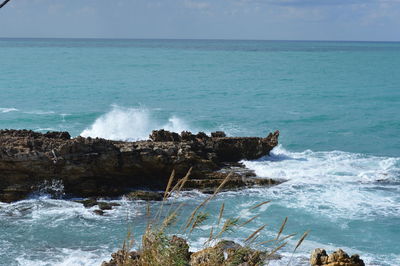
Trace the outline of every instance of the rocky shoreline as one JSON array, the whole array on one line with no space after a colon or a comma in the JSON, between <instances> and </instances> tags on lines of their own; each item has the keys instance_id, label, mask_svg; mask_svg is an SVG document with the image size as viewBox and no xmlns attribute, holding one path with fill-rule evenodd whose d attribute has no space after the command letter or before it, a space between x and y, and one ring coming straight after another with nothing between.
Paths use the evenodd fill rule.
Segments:
<instances>
[{"instance_id":1,"label":"rocky shoreline","mask_svg":"<svg viewBox=\"0 0 400 266\"><path fill-rule=\"evenodd\" d=\"M165 199L164 191L170 180L177 182L187 175L188 177L182 190L198 190L205 193L211 193L224 182L222 190L231 190L256 186L271 186L283 182L279 180L257 178L254 173L243 166L240 161L246 159L257 159L268 154L278 144L279 130L269 134L266 138L250 137L226 137L225 132L213 132L210 137L204 133L193 134L189 132L176 133L163 130L154 130L146 141L115 141L96 138L71 137L68 132L55 132L39 133L28 130L0 130L0 202L11 202L21 200L43 187L44 184L55 183L62 184L66 196L86 198L76 201L89 208L97 206L95 213L100 215L120 204L99 200L98 197L109 197L124 196L129 200L140 200L161 201ZM144 247L150 246L156 258L162 256L158 252L171 255L172 262L178 258L180 265L262 265L272 260L280 260L280 255L250 248L231 241L222 240L216 244L194 253L189 252L189 245L185 239L175 236L162 236L163 250L159 250L159 234L154 240L148 232L143 238ZM324 249L314 249L310 261L310 265L345 266L363 266L364 262L356 255L350 256L340 249L329 256ZM102 266L127 265L148 265L148 250L140 250L122 249L112 255L110 262L103 262ZM171 172L175 178L170 178Z\"/></svg>"},{"instance_id":2,"label":"rocky shoreline","mask_svg":"<svg viewBox=\"0 0 400 266\"><path fill-rule=\"evenodd\" d=\"M252 137L226 137L225 132L213 132L210 137L204 133L193 134L189 132L176 133L163 130L153 131L148 140L131 142L127 141L114 141L97 138L86 138L80 137L72 138L68 132L55 132L39 133L28 130L0 130L0 201L9 202L20 200L25 198L35 191L46 182L54 181L61 181L66 195L77 197L113 197L122 195L138 189L164 190L172 171L175 170L176 180L182 177L191 169L190 177L184 189L198 189L204 192L210 192L220 183L233 168L237 170L226 185L225 189L234 189L250 186L268 186L280 181L255 178L255 174L245 170L238 162L244 159L256 159L266 155L278 144L279 130L269 134L266 138Z\"/></svg>"},{"instance_id":3,"label":"rocky shoreline","mask_svg":"<svg viewBox=\"0 0 400 266\"><path fill-rule=\"evenodd\" d=\"M196 252L189 252L189 245L186 240L175 235L165 238L164 243L162 243L163 249L160 249L161 243L157 235L152 234L148 234L143 237L143 242L144 246L139 250L135 251L124 249L119 250L111 255L111 260L102 262L101 266L137 266L152 265L151 261L156 265L217 266L215 265L228 266L248 266L267 265L272 261L278 261L282 259L282 256L275 252L254 249L249 247L243 246L233 241L225 240L220 240L217 244L205 248ZM365 266L364 260L360 259L359 254L349 255L341 249L329 254L323 249L318 248L312 251L309 262L310 266ZM154 257L161 258L167 256L171 257L168 261L160 259L153 262ZM153 257L148 256L149 250L151 250ZM290 263L282 263L282 265L292 265Z\"/></svg>"}]
</instances>

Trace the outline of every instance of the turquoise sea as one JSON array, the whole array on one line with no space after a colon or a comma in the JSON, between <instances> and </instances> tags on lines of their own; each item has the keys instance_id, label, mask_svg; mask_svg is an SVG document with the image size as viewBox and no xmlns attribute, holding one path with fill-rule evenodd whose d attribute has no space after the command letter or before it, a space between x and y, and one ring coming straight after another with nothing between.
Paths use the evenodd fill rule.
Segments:
<instances>
[{"instance_id":1,"label":"turquoise sea","mask_svg":"<svg viewBox=\"0 0 400 266\"><path fill-rule=\"evenodd\" d=\"M177 40L14 39L0 39L0 128L30 129L43 132L50 130L69 131L73 137L77 135L128 140L145 139L153 129L204 131L224 130L229 136L265 136L268 132L279 129L281 133L279 146L267 157L243 163L260 177L280 178L288 181L275 187L223 193L208 208L211 213L217 213L223 201L226 205L226 215L249 217L259 214L260 219L229 237L239 241L266 222L269 226L259 239L268 239L276 233L285 216L289 218L286 233L311 231L309 237L294 256L292 265L306 265L312 248L323 247L330 251L340 247L351 253L359 253L368 265L400 265L400 43L362 42ZM97 216L80 204L64 199L53 199L40 191L29 199L11 204L0 203L0 265L98 265L122 245L128 227L132 225L140 238L140 228L145 228L145 203L114 199L123 205L102 216ZM194 248L200 248L215 220L211 219L189 237ZM175 199L189 203L184 213L206 196L192 191ZM287 256L272 265L286 265L298 237L280 253ZM269 204L247 213L242 209L267 200L273 201ZM62 184L54 183L54 189L62 190Z\"/></svg>"}]
</instances>

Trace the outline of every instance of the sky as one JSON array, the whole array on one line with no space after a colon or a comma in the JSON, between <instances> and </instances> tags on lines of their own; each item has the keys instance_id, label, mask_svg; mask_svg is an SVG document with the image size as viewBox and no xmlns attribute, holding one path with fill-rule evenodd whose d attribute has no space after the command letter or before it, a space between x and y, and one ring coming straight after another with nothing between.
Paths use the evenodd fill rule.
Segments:
<instances>
[{"instance_id":1,"label":"sky","mask_svg":"<svg viewBox=\"0 0 400 266\"><path fill-rule=\"evenodd\" d=\"M131 38L204 39L245 39L268 40L345 40L368 41L400 41L400 0L12 0L0 10L0 37L71 38Z\"/></svg>"}]
</instances>

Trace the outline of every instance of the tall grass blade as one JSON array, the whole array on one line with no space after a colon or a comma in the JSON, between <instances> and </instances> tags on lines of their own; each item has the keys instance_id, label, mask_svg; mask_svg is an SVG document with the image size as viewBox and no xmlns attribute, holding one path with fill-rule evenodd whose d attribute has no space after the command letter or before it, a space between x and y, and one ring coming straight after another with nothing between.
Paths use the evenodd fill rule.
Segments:
<instances>
[{"instance_id":1,"label":"tall grass blade","mask_svg":"<svg viewBox=\"0 0 400 266\"><path fill-rule=\"evenodd\" d=\"M195 221L193 223L191 228L190 233L197 227L201 225L204 221L208 219L209 214L207 213L200 212L196 217Z\"/></svg>"},{"instance_id":2,"label":"tall grass blade","mask_svg":"<svg viewBox=\"0 0 400 266\"><path fill-rule=\"evenodd\" d=\"M181 191L187 181L188 180L193 168L194 167L190 167L189 171L187 173L182 180L182 181L179 187L178 191Z\"/></svg>"},{"instance_id":3,"label":"tall grass blade","mask_svg":"<svg viewBox=\"0 0 400 266\"><path fill-rule=\"evenodd\" d=\"M279 246L277 247L268 254L267 257L270 257L278 251L288 244L288 242L285 242L283 243Z\"/></svg>"},{"instance_id":4,"label":"tall grass blade","mask_svg":"<svg viewBox=\"0 0 400 266\"><path fill-rule=\"evenodd\" d=\"M244 240L244 242L248 242L250 240L266 227L266 224L263 225L256 230L249 236Z\"/></svg>"},{"instance_id":5,"label":"tall grass blade","mask_svg":"<svg viewBox=\"0 0 400 266\"><path fill-rule=\"evenodd\" d=\"M168 195L169 195L169 191L173 181L175 177L175 169L174 169L171 174L169 179L168 182L167 186L165 190L163 200L165 201Z\"/></svg>"},{"instance_id":6,"label":"tall grass blade","mask_svg":"<svg viewBox=\"0 0 400 266\"><path fill-rule=\"evenodd\" d=\"M229 180L232 174L233 173L229 173L221 183L211 196L207 198L200 204L199 204L191 214L188 219L185 227L184 228L185 230L188 229L193 221L193 220L199 209L206 205L206 204L216 196L221 189Z\"/></svg>"},{"instance_id":7,"label":"tall grass blade","mask_svg":"<svg viewBox=\"0 0 400 266\"><path fill-rule=\"evenodd\" d=\"M288 218L289 217L286 217L280 228L280 229L275 240L278 240L284 229L286 225Z\"/></svg>"},{"instance_id":8,"label":"tall grass blade","mask_svg":"<svg viewBox=\"0 0 400 266\"><path fill-rule=\"evenodd\" d=\"M221 230L216 237L217 238L218 238L225 232L232 230L232 228L238 225L239 218L228 218L225 222Z\"/></svg>"},{"instance_id":9,"label":"tall grass blade","mask_svg":"<svg viewBox=\"0 0 400 266\"><path fill-rule=\"evenodd\" d=\"M299 240L296 246L295 247L295 248L287 265L289 265L291 262L296 251L308 235L310 231L306 231Z\"/></svg>"},{"instance_id":10,"label":"tall grass blade","mask_svg":"<svg viewBox=\"0 0 400 266\"><path fill-rule=\"evenodd\" d=\"M266 201L265 201L258 204L250 208L249 210L252 210L260 207L271 202L270 200Z\"/></svg>"},{"instance_id":11,"label":"tall grass blade","mask_svg":"<svg viewBox=\"0 0 400 266\"><path fill-rule=\"evenodd\" d=\"M213 236L214 227L211 227L211 228L208 240L206 241L209 242L212 240Z\"/></svg>"},{"instance_id":12,"label":"tall grass blade","mask_svg":"<svg viewBox=\"0 0 400 266\"><path fill-rule=\"evenodd\" d=\"M221 225L220 224L220 220L221 221L223 215L224 209L225 204L223 202L220 209L219 216L217 226Z\"/></svg>"},{"instance_id":13,"label":"tall grass blade","mask_svg":"<svg viewBox=\"0 0 400 266\"><path fill-rule=\"evenodd\" d=\"M294 250L295 253L298 248L302 243L308 235L310 231L306 231L300 239L297 244Z\"/></svg>"},{"instance_id":14,"label":"tall grass blade","mask_svg":"<svg viewBox=\"0 0 400 266\"><path fill-rule=\"evenodd\" d=\"M243 223L238 226L241 227L242 227L253 221L255 219L259 217L261 215L256 215L254 216Z\"/></svg>"}]
</instances>

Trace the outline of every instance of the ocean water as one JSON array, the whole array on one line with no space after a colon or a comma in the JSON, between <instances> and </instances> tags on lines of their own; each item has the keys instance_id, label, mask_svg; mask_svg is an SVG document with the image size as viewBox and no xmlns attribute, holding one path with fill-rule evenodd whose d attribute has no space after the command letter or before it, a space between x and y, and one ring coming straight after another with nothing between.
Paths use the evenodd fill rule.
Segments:
<instances>
[{"instance_id":1,"label":"ocean water","mask_svg":"<svg viewBox=\"0 0 400 266\"><path fill-rule=\"evenodd\" d=\"M80 40L58 39L0 39L0 128L32 129L37 131L62 130L77 135L128 140L145 139L153 129L204 131L225 130L229 136L265 136L268 132L279 129L281 133L279 146L267 157L243 163L260 177L286 179L286 183L270 188L258 188L222 193L207 208L210 213L218 213L220 205L225 202L226 217L240 215L244 220L258 214L260 218L226 237L240 241L264 223L268 225L258 240L262 241L275 236L284 218L289 217L285 233L300 233L282 252L284 259L271 265L286 265L291 256L294 245L304 231L311 230L309 236L293 257L292 265L306 265L311 249L322 247L331 250L342 248L351 253L359 253L368 265L400 265L400 43L259 41L155 40ZM132 227L138 238L146 223L146 203L113 199L121 205L104 216L97 216L80 204L64 199L53 199L39 191L27 200L9 204L0 203L0 265L98 265L121 246L128 229ZM193 249L200 248L215 220L211 218L189 237ZM190 191L169 202L187 202L182 212L187 213L206 196ZM267 199L272 202L250 212L245 209ZM63 184L54 183L54 188L60 190Z\"/></svg>"}]
</instances>

